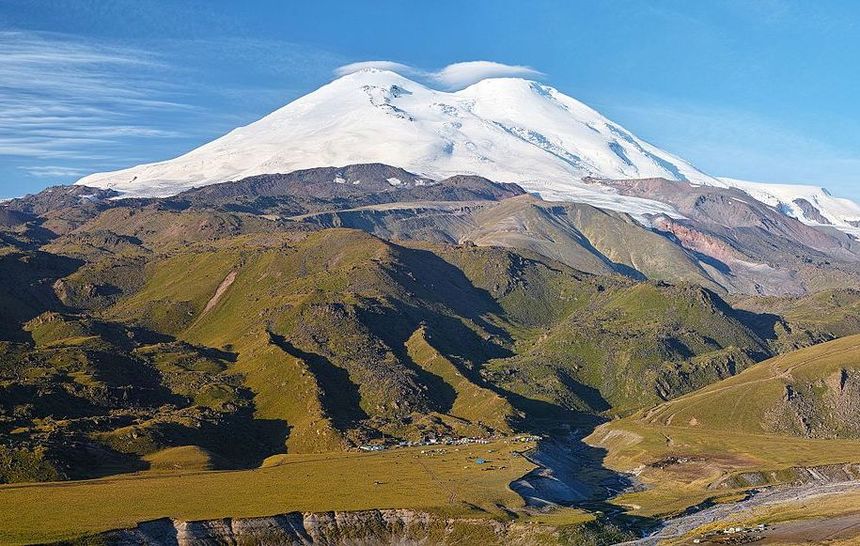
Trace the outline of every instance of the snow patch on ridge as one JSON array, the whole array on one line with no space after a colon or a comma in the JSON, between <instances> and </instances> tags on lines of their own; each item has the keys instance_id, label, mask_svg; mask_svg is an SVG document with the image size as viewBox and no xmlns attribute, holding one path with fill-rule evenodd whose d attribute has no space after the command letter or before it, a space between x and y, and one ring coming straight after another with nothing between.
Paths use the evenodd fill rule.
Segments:
<instances>
[{"instance_id":1,"label":"snow patch on ridge","mask_svg":"<svg viewBox=\"0 0 860 546\"><path fill-rule=\"evenodd\" d=\"M729 186L742 190L753 198L771 206L788 216L793 217L808 225L823 227L833 227L847 233L860 237L860 210L860 205L848 199L834 197L824 188L808 185L763 183L721 177L720 181ZM807 203L813 209L804 210Z\"/></svg>"}]
</instances>

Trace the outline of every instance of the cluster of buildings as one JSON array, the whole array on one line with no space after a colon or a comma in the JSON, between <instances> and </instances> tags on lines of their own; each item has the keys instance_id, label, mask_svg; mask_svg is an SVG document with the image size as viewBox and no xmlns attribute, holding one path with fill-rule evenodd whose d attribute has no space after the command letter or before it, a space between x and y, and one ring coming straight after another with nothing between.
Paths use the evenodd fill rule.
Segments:
<instances>
[{"instance_id":1,"label":"cluster of buildings","mask_svg":"<svg viewBox=\"0 0 860 546\"><path fill-rule=\"evenodd\" d=\"M443 445L450 446L477 444L488 444L491 442L504 438L500 436L484 437L456 437L446 436L441 438L433 437L428 437L418 441L400 441L388 443L384 441L382 443L366 444L359 446L359 450L367 452L375 452L393 448ZM531 435L521 435L510 438L511 441L523 443L530 443L535 442L541 439L539 436Z\"/></svg>"}]
</instances>

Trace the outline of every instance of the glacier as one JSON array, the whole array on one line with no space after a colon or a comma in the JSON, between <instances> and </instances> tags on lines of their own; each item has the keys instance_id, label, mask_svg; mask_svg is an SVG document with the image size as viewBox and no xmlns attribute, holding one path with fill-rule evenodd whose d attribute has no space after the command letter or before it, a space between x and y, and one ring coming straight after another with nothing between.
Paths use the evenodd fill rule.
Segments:
<instances>
[{"instance_id":1,"label":"glacier","mask_svg":"<svg viewBox=\"0 0 860 546\"><path fill-rule=\"evenodd\" d=\"M500 182L513 182L547 200L574 201L628 213L646 222L650 215L680 216L673 207L655 200L622 196L593 179L662 178L699 185L738 188L794 217L811 225L829 224L844 231L860 233L852 221L860 219L860 207L849 201L829 197L823 193L719 178L704 173L683 159L649 144L585 104L545 84L523 78L488 78L454 92L434 89L389 70L366 68L343 76L294 101L268 115L174 159L85 176L76 183L115 190L127 196L158 197L174 195L191 188L262 174L286 173L300 169L366 163L382 163L400 167L426 178L439 179L458 174L475 174ZM808 197L822 215L804 215L796 199ZM789 191L797 191L797 197L787 198Z\"/></svg>"}]
</instances>

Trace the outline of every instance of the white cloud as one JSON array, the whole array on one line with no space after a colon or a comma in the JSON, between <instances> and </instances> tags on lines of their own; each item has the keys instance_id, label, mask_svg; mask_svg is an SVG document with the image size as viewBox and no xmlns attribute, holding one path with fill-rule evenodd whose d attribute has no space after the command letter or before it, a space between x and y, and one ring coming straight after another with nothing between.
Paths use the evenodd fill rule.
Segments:
<instances>
[{"instance_id":1,"label":"white cloud","mask_svg":"<svg viewBox=\"0 0 860 546\"><path fill-rule=\"evenodd\" d=\"M50 165L46 166L23 166L18 168L33 176L40 177L66 177L81 176L88 173L86 169L54 165Z\"/></svg>"},{"instance_id":2,"label":"white cloud","mask_svg":"<svg viewBox=\"0 0 860 546\"><path fill-rule=\"evenodd\" d=\"M521 65L511 65L489 61L472 61L453 63L435 71L424 70L394 61L385 60L357 62L341 66L334 71L335 75L342 76L362 70L371 69L390 70L405 76L415 77L430 84L451 90L460 89L487 78L512 77L538 78L545 75L539 71L530 67Z\"/></svg>"},{"instance_id":3,"label":"white cloud","mask_svg":"<svg viewBox=\"0 0 860 546\"><path fill-rule=\"evenodd\" d=\"M487 78L512 77L539 78L544 74L528 66L516 65L510 65L489 61L470 61L451 64L436 72L431 74L432 79L449 88L455 89L462 88Z\"/></svg>"}]
</instances>

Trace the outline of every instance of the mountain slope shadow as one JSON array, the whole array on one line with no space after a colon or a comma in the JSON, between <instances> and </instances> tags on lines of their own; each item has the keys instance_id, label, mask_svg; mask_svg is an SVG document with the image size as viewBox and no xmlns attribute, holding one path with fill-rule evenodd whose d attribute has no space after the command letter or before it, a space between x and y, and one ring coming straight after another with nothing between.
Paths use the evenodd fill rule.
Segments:
<instances>
[{"instance_id":1,"label":"mountain slope shadow","mask_svg":"<svg viewBox=\"0 0 860 546\"><path fill-rule=\"evenodd\" d=\"M440 378L428 372L415 363L407 353L405 345L407 341L419 327L424 326L433 333L433 347L452 361L462 373L470 377L470 373L462 364L467 361L474 365L481 365L489 359L510 356L510 351L491 341L484 340L459 320L441 313L395 301L387 303L395 307L381 312L375 309L359 309L359 320L396 355L399 362L409 367L421 383L429 388L433 399L437 404L436 411L448 412L456 397L453 388Z\"/></svg>"},{"instance_id":2,"label":"mountain slope shadow","mask_svg":"<svg viewBox=\"0 0 860 546\"><path fill-rule=\"evenodd\" d=\"M347 430L368 416L360 406L360 394L358 388L350 379L347 371L335 365L322 355L303 351L288 341L285 337L269 331L268 335L271 343L289 355L305 362L321 386L323 405L336 428L340 430Z\"/></svg>"},{"instance_id":3,"label":"mountain slope shadow","mask_svg":"<svg viewBox=\"0 0 860 546\"><path fill-rule=\"evenodd\" d=\"M581 400L586 403L593 412L598 413L607 411L612 408L609 403L602 395L599 390L583 383L575 379L565 370L558 370L556 376L561 383L572 393Z\"/></svg>"},{"instance_id":4,"label":"mountain slope shadow","mask_svg":"<svg viewBox=\"0 0 860 546\"><path fill-rule=\"evenodd\" d=\"M215 455L213 463L215 469L242 469L259 467L267 457L283 452L290 430L288 423L278 419L261 419L255 416L251 408L239 412L224 416L218 424L203 422L197 427L191 427L175 423L167 423L160 426L157 433L172 446L193 445L198 446Z\"/></svg>"},{"instance_id":5,"label":"mountain slope shadow","mask_svg":"<svg viewBox=\"0 0 860 546\"><path fill-rule=\"evenodd\" d=\"M416 298L431 304L439 304L453 311L457 316L465 318L473 322L489 333L509 342L510 336L505 330L488 321L486 317L491 315L500 316L505 312L488 291L474 285L468 277L459 269L430 251L397 246L398 257L401 267L390 268L387 273L402 286L414 292Z\"/></svg>"},{"instance_id":6,"label":"mountain slope shadow","mask_svg":"<svg viewBox=\"0 0 860 546\"><path fill-rule=\"evenodd\" d=\"M17 340L26 340L30 337L21 330L22 324L48 310L64 310L65 306L59 301L52 288L55 281L71 274L83 264L81 260L53 255L45 252L38 251L26 253L14 252L0 256L0 339Z\"/></svg>"},{"instance_id":7,"label":"mountain slope shadow","mask_svg":"<svg viewBox=\"0 0 860 546\"><path fill-rule=\"evenodd\" d=\"M771 313L759 313L738 308L732 309L740 321L749 327L764 340L768 342L778 339L777 326L782 325L783 329L786 325L782 318L778 315Z\"/></svg>"}]
</instances>

